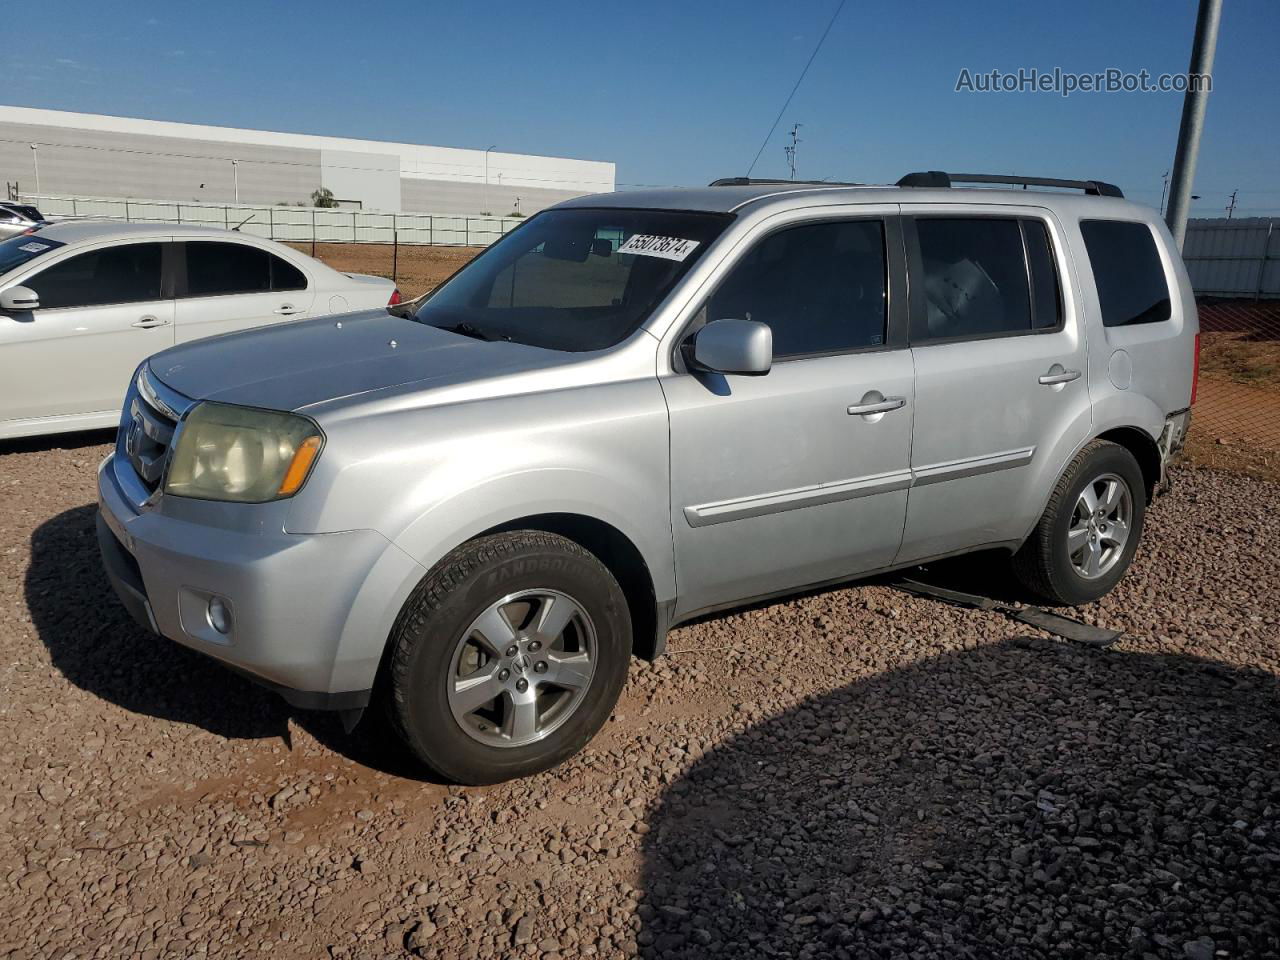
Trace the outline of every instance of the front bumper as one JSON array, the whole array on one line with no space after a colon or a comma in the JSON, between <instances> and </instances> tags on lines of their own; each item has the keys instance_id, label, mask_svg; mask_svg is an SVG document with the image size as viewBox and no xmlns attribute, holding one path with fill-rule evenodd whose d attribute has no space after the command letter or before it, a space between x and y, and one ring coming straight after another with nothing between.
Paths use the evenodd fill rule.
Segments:
<instances>
[{"instance_id":1,"label":"front bumper","mask_svg":"<svg viewBox=\"0 0 1280 960\"><path fill-rule=\"evenodd\" d=\"M106 572L121 601L138 622L155 633L210 656L279 692L290 703L305 709L355 709L366 706L385 639L374 631L368 612L389 600L415 564L379 534L369 530L298 536L278 530L232 530L167 516L159 509L134 510L117 481L112 456L99 467L98 539ZM230 613L230 627L223 633L214 628L208 605L216 597Z\"/></svg>"}]
</instances>

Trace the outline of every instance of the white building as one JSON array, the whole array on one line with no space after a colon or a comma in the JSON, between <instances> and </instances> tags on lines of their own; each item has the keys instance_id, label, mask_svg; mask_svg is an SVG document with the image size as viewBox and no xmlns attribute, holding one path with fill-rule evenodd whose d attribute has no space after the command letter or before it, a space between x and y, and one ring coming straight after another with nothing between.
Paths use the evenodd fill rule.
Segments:
<instances>
[{"instance_id":1,"label":"white building","mask_svg":"<svg viewBox=\"0 0 1280 960\"><path fill-rule=\"evenodd\" d=\"M239 129L8 106L0 105L0 181L17 185L24 195L99 197L252 204L309 204L312 191L326 186L343 207L377 210L502 216L516 209L527 215L566 198L614 190L615 166L612 162L578 160L513 153Z\"/></svg>"}]
</instances>

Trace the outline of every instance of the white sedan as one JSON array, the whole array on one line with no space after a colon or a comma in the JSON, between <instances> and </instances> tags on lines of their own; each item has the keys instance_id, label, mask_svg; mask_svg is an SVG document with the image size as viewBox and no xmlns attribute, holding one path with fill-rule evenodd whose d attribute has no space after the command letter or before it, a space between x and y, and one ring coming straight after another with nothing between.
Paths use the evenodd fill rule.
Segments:
<instances>
[{"instance_id":1,"label":"white sedan","mask_svg":"<svg viewBox=\"0 0 1280 960\"><path fill-rule=\"evenodd\" d=\"M241 329L399 303L399 294L391 280L371 276L342 274L286 246L233 231L194 226L127 224L97 221L61 221L0 241L0 439L115 426L132 371L143 359L173 345Z\"/></svg>"}]
</instances>

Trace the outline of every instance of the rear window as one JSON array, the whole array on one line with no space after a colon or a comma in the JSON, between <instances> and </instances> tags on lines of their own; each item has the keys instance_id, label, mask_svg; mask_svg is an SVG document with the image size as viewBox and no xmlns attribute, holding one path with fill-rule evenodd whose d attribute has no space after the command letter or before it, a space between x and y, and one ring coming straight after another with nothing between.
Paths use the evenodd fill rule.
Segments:
<instances>
[{"instance_id":1,"label":"rear window","mask_svg":"<svg viewBox=\"0 0 1280 960\"><path fill-rule=\"evenodd\" d=\"M185 297L198 297L306 289L306 279L302 272L284 260L260 248L245 244L201 241L185 243L187 275Z\"/></svg>"},{"instance_id":2,"label":"rear window","mask_svg":"<svg viewBox=\"0 0 1280 960\"><path fill-rule=\"evenodd\" d=\"M1171 315L1170 294L1166 277L1152 233L1146 224L1128 221L1086 220L1081 222L1081 228L1096 283L1104 326L1113 327L1167 321Z\"/></svg>"},{"instance_id":3,"label":"rear window","mask_svg":"<svg viewBox=\"0 0 1280 960\"><path fill-rule=\"evenodd\" d=\"M927 329L918 340L976 338L1031 331L1032 327L1028 268L1018 219L929 217L916 220L923 271Z\"/></svg>"},{"instance_id":4,"label":"rear window","mask_svg":"<svg viewBox=\"0 0 1280 960\"><path fill-rule=\"evenodd\" d=\"M24 234L0 240L0 277L37 258L63 247L64 243L30 234Z\"/></svg>"}]
</instances>

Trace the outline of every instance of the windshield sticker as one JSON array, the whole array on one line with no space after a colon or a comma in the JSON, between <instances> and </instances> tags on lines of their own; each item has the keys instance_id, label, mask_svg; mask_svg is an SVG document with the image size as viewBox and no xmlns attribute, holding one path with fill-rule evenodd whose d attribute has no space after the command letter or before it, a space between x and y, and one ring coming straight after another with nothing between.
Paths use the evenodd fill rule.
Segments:
<instances>
[{"instance_id":1,"label":"windshield sticker","mask_svg":"<svg viewBox=\"0 0 1280 960\"><path fill-rule=\"evenodd\" d=\"M18 249L30 253L38 253L50 249L50 245L36 242L29 242L19 247Z\"/></svg>"},{"instance_id":2,"label":"windshield sticker","mask_svg":"<svg viewBox=\"0 0 1280 960\"><path fill-rule=\"evenodd\" d=\"M658 257L681 262L688 257L699 244L699 241L670 237L636 234L628 239L618 250L618 254L631 254Z\"/></svg>"}]
</instances>

